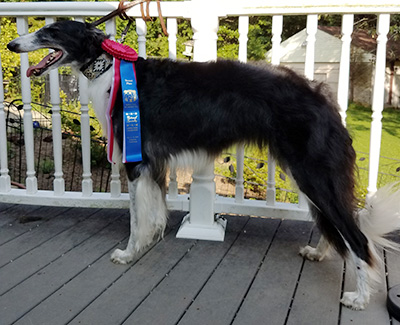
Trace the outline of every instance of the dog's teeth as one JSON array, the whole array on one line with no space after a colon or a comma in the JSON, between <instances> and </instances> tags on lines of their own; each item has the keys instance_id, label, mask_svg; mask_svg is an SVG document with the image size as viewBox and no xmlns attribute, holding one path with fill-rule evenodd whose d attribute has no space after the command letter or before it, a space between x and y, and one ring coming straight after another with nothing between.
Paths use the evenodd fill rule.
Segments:
<instances>
[{"instance_id":1,"label":"dog's teeth","mask_svg":"<svg viewBox=\"0 0 400 325\"><path fill-rule=\"evenodd\" d=\"M55 51L53 52L52 52L47 61L46 64L48 64L55 60L56 56L57 56L57 52Z\"/></svg>"}]
</instances>

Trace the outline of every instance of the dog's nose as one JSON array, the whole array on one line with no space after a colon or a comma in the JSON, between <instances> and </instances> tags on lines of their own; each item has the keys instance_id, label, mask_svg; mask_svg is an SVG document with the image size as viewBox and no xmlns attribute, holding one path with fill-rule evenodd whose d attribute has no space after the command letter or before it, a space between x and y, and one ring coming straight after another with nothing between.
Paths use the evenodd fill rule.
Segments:
<instances>
[{"instance_id":1,"label":"dog's nose","mask_svg":"<svg viewBox=\"0 0 400 325\"><path fill-rule=\"evenodd\" d=\"M7 48L11 51L16 52L18 52L18 47L19 47L17 43L15 41L11 41L11 42L7 44Z\"/></svg>"}]
</instances>

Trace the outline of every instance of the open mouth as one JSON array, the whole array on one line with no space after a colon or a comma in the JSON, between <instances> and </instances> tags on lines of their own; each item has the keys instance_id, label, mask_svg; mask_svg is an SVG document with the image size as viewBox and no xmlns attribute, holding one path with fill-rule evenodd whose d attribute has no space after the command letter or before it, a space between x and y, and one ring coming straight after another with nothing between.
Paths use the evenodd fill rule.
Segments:
<instances>
[{"instance_id":1,"label":"open mouth","mask_svg":"<svg viewBox=\"0 0 400 325\"><path fill-rule=\"evenodd\" d=\"M61 59L63 55L63 51L59 50L53 50L55 51L51 53L41 60L37 65L29 67L26 73L27 77L29 77L33 75L38 76L42 75L47 69Z\"/></svg>"}]
</instances>

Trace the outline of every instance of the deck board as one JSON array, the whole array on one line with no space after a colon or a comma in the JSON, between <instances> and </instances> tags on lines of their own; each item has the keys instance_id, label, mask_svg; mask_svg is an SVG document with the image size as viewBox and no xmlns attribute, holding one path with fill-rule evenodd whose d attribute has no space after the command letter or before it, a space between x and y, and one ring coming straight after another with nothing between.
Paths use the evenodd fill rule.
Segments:
<instances>
[{"instance_id":1,"label":"deck board","mask_svg":"<svg viewBox=\"0 0 400 325\"><path fill-rule=\"evenodd\" d=\"M22 244L27 243L32 244L30 240L23 236L23 235L27 234L33 237L38 238L36 235L37 232L41 232L42 230L47 231L51 233L54 231L51 226L55 221L61 220L61 222L69 222L70 218L69 219L63 218L57 219L56 217L63 212L68 213L69 210L65 210L64 208L50 207L42 207L42 208L35 210L30 217L31 219L36 221L22 223L17 219L12 220L12 221L0 228L0 245L4 245L5 243L18 237L22 236L22 240L20 241L20 245L16 245L22 252L23 250ZM39 231L38 230L41 224L46 222L50 223L43 228ZM7 259L7 257L0 256L0 260ZM58 228L63 228L62 226Z\"/></svg>"},{"instance_id":2,"label":"deck board","mask_svg":"<svg viewBox=\"0 0 400 325\"><path fill-rule=\"evenodd\" d=\"M223 242L198 241L192 248L168 274L152 291L148 297L142 302L123 324L175 324L179 321L180 317L201 289L211 273L218 265L236 240L238 236L238 231L227 231ZM151 312L157 309L157 313Z\"/></svg>"},{"instance_id":3,"label":"deck board","mask_svg":"<svg viewBox=\"0 0 400 325\"><path fill-rule=\"evenodd\" d=\"M76 218L56 218L63 211L61 210L55 213L54 209L45 207L45 209L39 209L35 211L39 214L47 214L51 213L53 215L49 221L42 220L31 223L22 224L17 221L15 221L9 225L8 229L0 229L0 232L2 248L0 252L0 266L2 266L10 261L14 261L34 248L44 243L51 238L55 236L60 232L80 221L80 217ZM72 210L66 210L65 213L74 215L75 211ZM44 222L46 224L42 226Z\"/></svg>"},{"instance_id":4,"label":"deck board","mask_svg":"<svg viewBox=\"0 0 400 325\"><path fill-rule=\"evenodd\" d=\"M44 324L54 325L59 324L65 324L73 320L83 309L83 307L87 306L103 293L107 286L111 286L116 281L128 270L130 266L116 265L110 262L110 255L113 249L121 243L114 241L114 245L94 263L87 267L79 274L51 295L39 305L30 312L25 315L17 324ZM128 216L124 215L124 220L121 220L125 229L120 231L121 235L117 236L117 240L128 236L129 222ZM81 322L81 324L100 324L100 320L96 320L92 317L88 321ZM114 320L110 320L107 324L112 324ZM126 239L121 244L126 245ZM96 313L103 319L102 314Z\"/></svg>"},{"instance_id":5,"label":"deck board","mask_svg":"<svg viewBox=\"0 0 400 325\"><path fill-rule=\"evenodd\" d=\"M132 312L166 276L170 271L193 246L197 242L193 240L175 240L176 228L166 236L152 248L150 252L135 260L128 266L115 265L110 262L108 267L112 267L117 269L125 271L117 280L104 284L107 289L98 297L94 300L72 320L71 324L121 324Z\"/></svg>"},{"instance_id":6,"label":"deck board","mask_svg":"<svg viewBox=\"0 0 400 325\"><path fill-rule=\"evenodd\" d=\"M308 222L283 220L275 236L271 246L268 250L266 257L241 307L238 312L233 324L264 324L267 322L271 324L284 324L288 313L296 286L299 273L303 264L303 259L298 256L298 251L301 246L306 245L309 241L312 227L312 223Z\"/></svg>"},{"instance_id":7,"label":"deck board","mask_svg":"<svg viewBox=\"0 0 400 325\"><path fill-rule=\"evenodd\" d=\"M110 262L110 253L117 247L124 248L129 234L129 215L127 210L108 209L59 208L0 204L0 324L52 325L59 324L166 324L222 324L348 324L391 324L386 308L386 287L400 283L400 253L386 252L388 277L382 276L384 280L365 312L356 312L340 306L339 302L343 281L346 290L354 288L354 279L347 273L343 279L343 263L337 253L321 262L304 261L298 254L299 248L309 243L316 244L320 236L311 222L240 216L227 216L228 224L225 241L217 242L177 239L175 235L184 213L172 212L164 239L155 242L129 265L116 265ZM400 324L393 319L392 325Z\"/></svg>"},{"instance_id":8,"label":"deck board","mask_svg":"<svg viewBox=\"0 0 400 325\"><path fill-rule=\"evenodd\" d=\"M305 261L300 277L294 300L289 316L287 324L293 325L306 324L336 324L340 311L340 306L341 288L339 284L342 282L343 268L343 260L334 252L329 257L320 262ZM319 232L314 229L311 245L315 247L320 237Z\"/></svg>"},{"instance_id":9,"label":"deck board","mask_svg":"<svg viewBox=\"0 0 400 325\"><path fill-rule=\"evenodd\" d=\"M104 254L113 246L117 244L119 240L114 236L122 230L122 223L117 221L106 227L111 222L104 219L102 224L97 219L95 224L101 224L100 229L94 228L82 235L87 236L83 242L58 258L24 281L0 297L0 306L10 305L7 308L8 312L2 319L6 324L17 321L22 313L23 315L39 304L50 295L60 288L72 278L78 274L84 269L96 261L100 256ZM103 240L108 237L114 238L111 240Z\"/></svg>"},{"instance_id":10,"label":"deck board","mask_svg":"<svg viewBox=\"0 0 400 325\"><path fill-rule=\"evenodd\" d=\"M95 214L96 210L90 209L71 210L72 216L64 215L64 218L58 220L64 220L63 224L57 222L60 227L58 234L39 244L35 237L28 236L27 241L32 239L31 249L26 251L24 255L15 255L13 260L0 260L0 265L4 265L0 269L0 278L4 280L0 282L0 295L4 295L6 291L10 290L19 283L27 279L47 266L56 261L65 254L71 251L87 239L87 235L94 231L99 230L106 220L101 221ZM16 240L6 245L14 244L14 248L8 246L8 251L19 251L19 242L20 238L16 238ZM35 236L41 239L45 227L41 227L39 232ZM0 251L4 250L4 245L0 247ZM70 228L71 222L76 224ZM91 216L93 218L86 219Z\"/></svg>"},{"instance_id":11,"label":"deck board","mask_svg":"<svg viewBox=\"0 0 400 325\"><path fill-rule=\"evenodd\" d=\"M190 325L201 324L230 324L234 317L247 291L254 279L268 247L271 242L275 232L280 223L280 220L254 218L250 218L245 227L222 262L212 275L180 321L179 324L186 324ZM231 271L240 268L241 272L233 272Z\"/></svg>"},{"instance_id":12,"label":"deck board","mask_svg":"<svg viewBox=\"0 0 400 325\"><path fill-rule=\"evenodd\" d=\"M40 206L24 205L14 205L2 203L0 203L0 212L2 217L0 219L0 225L1 227L8 226L16 221L18 221L23 220L28 214L28 216L35 213L35 210L37 210L41 208Z\"/></svg>"}]
</instances>

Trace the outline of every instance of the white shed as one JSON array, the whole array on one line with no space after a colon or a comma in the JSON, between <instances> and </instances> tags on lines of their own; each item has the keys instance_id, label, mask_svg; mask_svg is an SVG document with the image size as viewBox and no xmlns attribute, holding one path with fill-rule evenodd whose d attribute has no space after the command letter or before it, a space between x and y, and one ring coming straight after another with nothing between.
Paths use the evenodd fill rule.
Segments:
<instances>
[{"instance_id":1,"label":"white shed","mask_svg":"<svg viewBox=\"0 0 400 325\"><path fill-rule=\"evenodd\" d=\"M350 84L349 96L351 100L365 104L371 104L372 88L374 66L373 63L375 59L374 51L376 47L376 41L372 35L365 31L357 31L353 33ZM341 49L342 43L340 39L340 27L335 27L319 26L316 34L315 51L315 59L314 80L322 81L329 85L334 95L337 95ZM304 73L305 56L306 52L307 38L306 30L304 29L281 43L281 64L287 66L300 73ZM399 61L392 57L387 69L385 87L386 103L396 107L400 107L400 74ZM391 52L390 54L388 50L388 56L393 53L393 48L397 48L398 44L394 47L392 43L388 42L388 48ZM267 51L267 60L271 60L271 51ZM389 93L391 99L389 102Z\"/></svg>"}]
</instances>

